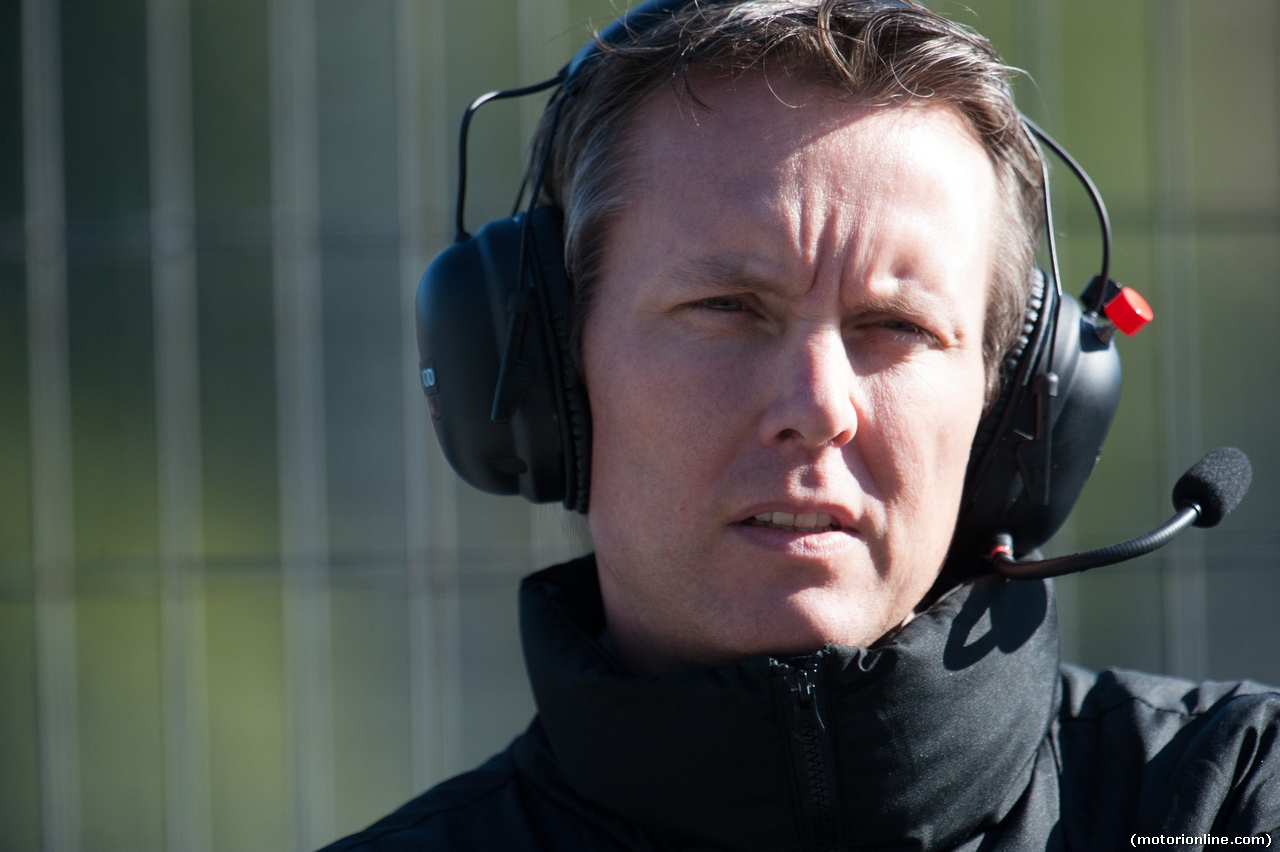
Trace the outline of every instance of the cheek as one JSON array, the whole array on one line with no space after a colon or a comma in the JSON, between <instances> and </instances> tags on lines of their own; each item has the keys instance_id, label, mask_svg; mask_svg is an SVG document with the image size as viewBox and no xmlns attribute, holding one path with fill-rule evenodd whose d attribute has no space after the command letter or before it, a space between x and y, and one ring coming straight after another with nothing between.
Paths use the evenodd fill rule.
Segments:
<instances>
[{"instance_id":1,"label":"cheek","mask_svg":"<svg viewBox=\"0 0 1280 852\"><path fill-rule=\"evenodd\" d=\"M602 314L584 328L584 365L593 421L592 511L626 500L631 515L688 511L705 506L705 492L713 486L725 456L736 443L730 438L743 416L740 377L692 355L681 342L646 332L642 324Z\"/></svg>"},{"instance_id":2,"label":"cheek","mask_svg":"<svg viewBox=\"0 0 1280 852\"><path fill-rule=\"evenodd\" d=\"M878 445L867 454L881 461L887 481L880 482L887 494L897 494L900 501L911 504L913 512L936 508L939 515L954 514L952 507L958 502L974 433L982 411L984 380L981 363L966 363L949 368L925 368L908 375L887 376L876 382L871 392L872 402L862 425L864 436Z\"/></svg>"}]
</instances>

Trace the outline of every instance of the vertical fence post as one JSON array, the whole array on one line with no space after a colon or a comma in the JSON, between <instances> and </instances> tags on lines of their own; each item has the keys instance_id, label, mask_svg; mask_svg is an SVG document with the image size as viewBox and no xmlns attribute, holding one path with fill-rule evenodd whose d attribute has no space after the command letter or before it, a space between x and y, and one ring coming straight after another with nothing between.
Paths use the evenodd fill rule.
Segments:
<instances>
[{"instance_id":1,"label":"vertical fence post","mask_svg":"<svg viewBox=\"0 0 1280 852\"><path fill-rule=\"evenodd\" d=\"M42 0L22 0L23 139L28 320L37 689L43 846L46 852L72 852L81 848L76 611L73 595L74 561L70 404L60 32L59 6Z\"/></svg>"},{"instance_id":2,"label":"vertical fence post","mask_svg":"<svg viewBox=\"0 0 1280 852\"><path fill-rule=\"evenodd\" d=\"M416 326L413 307L418 279L430 257L447 240L451 193L450 118L446 113L446 55L442 0L397 0L397 138L402 306L402 356L404 364L404 431L406 470L406 550L408 555L411 739L414 788L424 788L457 770L456 750L460 739L460 694L457 505L456 480L440 454L427 418L417 365Z\"/></svg>"},{"instance_id":3,"label":"vertical fence post","mask_svg":"<svg viewBox=\"0 0 1280 852\"><path fill-rule=\"evenodd\" d=\"M273 273L275 293L277 382L286 689L290 735L291 793L295 849L311 850L332 839L334 802L329 580L321 271L319 225L316 21L315 0L273 0L269 6L273 212Z\"/></svg>"},{"instance_id":4,"label":"vertical fence post","mask_svg":"<svg viewBox=\"0 0 1280 852\"><path fill-rule=\"evenodd\" d=\"M1165 293L1162 362L1165 431L1165 468L1170 484L1203 452L1200 415L1199 341L1195 281L1195 234L1191 152L1189 4L1184 0L1162 0L1149 5L1154 21L1156 149L1156 222L1157 268ZM1163 568L1164 666L1168 673L1196 679L1207 676L1206 576L1203 540L1198 536L1183 536L1164 550Z\"/></svg>"},{"instance_id":5,"label":"vertical fence post","mask_svg":"<svg viewBox=\"0 0 1280 852\"><path fill-rule=\"evenodd\" d=\"M151 198L151 261L154 307L161 627L165 773L166 847L185 852L208 852L212 843L209 777L209 744L203 580L202 471L201 457L191 91L190 0L148 0L147 13L149 158Z\"/></svg>"}]
</instances>

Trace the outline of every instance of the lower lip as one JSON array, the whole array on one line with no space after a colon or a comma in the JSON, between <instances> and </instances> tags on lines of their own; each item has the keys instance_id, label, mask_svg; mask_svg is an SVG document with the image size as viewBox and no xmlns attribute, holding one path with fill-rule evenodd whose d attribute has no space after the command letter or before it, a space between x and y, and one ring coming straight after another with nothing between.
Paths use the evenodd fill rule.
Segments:
<instances>
[{"instance_id":1,"label":"lower lip","mask_svg":"<svg viewBox=\"0 0 1280 852\"><path fill-rule=\"evenodd\" d=\"M843 529L818 532L792 531L740 523L730 525L733 534L752 546L793 555L818 556L830 555L854 545L860 541L857 531L852 529Z\"/></svg>"}]
</instances>

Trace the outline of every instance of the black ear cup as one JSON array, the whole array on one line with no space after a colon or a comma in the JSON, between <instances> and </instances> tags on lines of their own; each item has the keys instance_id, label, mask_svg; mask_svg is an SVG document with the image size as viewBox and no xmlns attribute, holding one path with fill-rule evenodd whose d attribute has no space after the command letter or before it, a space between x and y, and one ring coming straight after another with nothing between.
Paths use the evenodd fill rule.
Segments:
<instances>
[{"instance_id":1,"label":"black ear cup","mask_svg":"<svg viewBox=\"0 0 1280 852\"><path fill-rule=\"evenodd\" d=\"M417 293L417 321L421 376L435 430L446 458L463 480L483 491L498 494L518 494L534 502L563 501L568 508L585 510L590 440L589 417L584 390L569 352L569 285L563 268L559 212L538 207L525 219L525 214L488 223L475 236L446 248L425 271ZM495 395L506 355L504 407L510 411L494 423Z\"/></svg>"},{"instance_id":2,"label":"black ear cup","mask_svg":"<svg viewBox=\"0 0 1280 852\"><path fill-rule=\"evenodd\" d=\"M1012 535L1016 554L1023 555L1043 545L1059 530L1074 506L1094 466L1118 406L1122 373L1109 326L1084 313L1069 294L1058 298L1037 271L1022 337L1005 359L1001 393L978 427L972 449L952 553L985 553L997 532Z\"/></svg>"}]
</instances>

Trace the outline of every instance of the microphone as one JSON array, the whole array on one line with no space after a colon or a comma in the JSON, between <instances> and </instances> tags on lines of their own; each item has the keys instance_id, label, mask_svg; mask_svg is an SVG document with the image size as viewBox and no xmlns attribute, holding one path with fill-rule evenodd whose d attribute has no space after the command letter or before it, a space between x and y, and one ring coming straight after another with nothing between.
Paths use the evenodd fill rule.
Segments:
<instances>
[{"instance_id":1,"label":"microphone","mask_svg":"<svg viewBox=\"0 0 1280 852\"><path fill-rule=\"evenodd\" d=\"M1169 542L1188 526L1211 527L1221 522L1239 503L1251 485L1252 469L1247 456L1235 447L1224 447L1212 451L1186 472L1174 486L1172 497L1177 514L1169 521L1150 533L1122 543L1095 550L1044 560L1016 561L1013 557L1013 541L1007 533L997 535L989 558L1001 574L1012 579L1040 579L1068 574L1125 561L1158 549Z\"/></svg>"},{"instance_id":2,"label":"microphone","mask_svg":"<svg viewBox=\"0 0 1280 852\"><path fill-rule=\"evenodd\" d=\"M1201 511L1193 525L1204 528L1216 526L1240 503L1251 484L1252 469L1248 457L1236 447L1223 447L1211 452L1184 474L1175 485L1172 495L1175 508L1188 504L1198 506Z\"/></svg>"}]
</instances>

